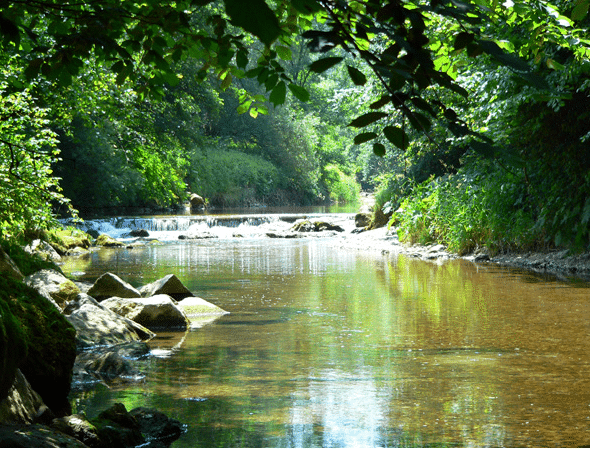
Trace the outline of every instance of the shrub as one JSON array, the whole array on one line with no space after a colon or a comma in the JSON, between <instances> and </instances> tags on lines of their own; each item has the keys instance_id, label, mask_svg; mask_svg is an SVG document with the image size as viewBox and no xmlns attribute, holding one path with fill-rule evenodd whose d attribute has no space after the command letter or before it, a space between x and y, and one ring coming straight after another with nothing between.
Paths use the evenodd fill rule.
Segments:
<instances>
[{"instance_id":1,"label":"shrub","mask_svg":"<svg viewBox=\"0 0 590 449\"><path fill-rule=\"evenodd\" d=\"M329 164L324 169L323 181L326 187L331 200L337 203L357 203L360 197L360 186L354 177L345 173L337 166L333 164Z\"/></svg>"}]
</instances>

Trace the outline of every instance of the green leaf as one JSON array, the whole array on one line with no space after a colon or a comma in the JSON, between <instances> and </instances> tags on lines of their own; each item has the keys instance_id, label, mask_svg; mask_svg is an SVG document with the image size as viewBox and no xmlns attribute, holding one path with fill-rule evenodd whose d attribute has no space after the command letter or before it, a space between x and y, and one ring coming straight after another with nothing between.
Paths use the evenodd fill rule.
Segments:
<instances>
[{"instance_id":1,"label":"green leaf","mask_svg":"<svg viewBox=\"0 0 590 449\"><path fill-rule=\"evenodd\" d=\"M308 91L305 88L292 83L291 82L288 86L292 94L298 99L303 102L305 102L309 101L310 95Z\"/></svg>"},{"instance_id":2,"label":"green leaf","mask_svg":"<svg viewBox=\"0 0 590 449\"><path fill-rule=\"evenodd\" d=\"M571 19L575 21L579 21L584 19L588 12L590 4L590 0L578 0L576 5L573 10L571 15Z\"/></svg>"},{"instance_id":3,"label":"green leaf","mask_svg":"<svg viewBox=\"0 0 590 449\"><path fill-rule=\"evenodd\" d=\"M361 128L366 126L388 116L388 113L378 112L370 112L354 119L348 126L356 127L357 128Z\"/></svg>"},{"instance_id":4,"label":"green leaf","mask_svg":"<svg viewBox=\"0 0 590 449\"><path fill-rule=\"evenodd\" d=\"M367 133L362 133L357 135L354 139L354 143L355 145L359 145L368 141L372 140L377 137L377 134L373 132L365 132Z\"/></svg>"},{"instance_id":5,"label":"green leaf","mask_svg":"<svg viewBox=\"0 0 590 449\"><path fill-rule=\"evenodd\" d=\"M273 89L269 97L269 101L276 106L284 104L286 97L286 85L284 81L280 81Z\"/></svg>"},{"instance_id":6,"label":"green leaf","mask_svg":"<svg viewBox=\"0 0 590 449\"><path fill-rule=\"evenodd\" d=\"M412 114L408 114L407 116L413 128L420 132L428 132L431 127L431 123L429 119L423 115L419 113L413 112Z\"/></svg>"},{"instance_id":7,"label":"green leaf","mask_svg":"<svg viewBox=\"0 0 590 449\"><path fill-rule=\"evenodd\" d=\"M472 149L486 158L491 158L495 156L497 152L495 147L488 143L476 141L469 143Z\"/></svg>"},{"instance_id":8,"label":"green leaf","mask_svg":"<svg viewBox=\"0 0 590 449\"><path fill-rule=\"evenodd\" d=\"M328 57L317 60L310 65L310 70L317 73L322 73L329 69L340 62L345 58L342 57Z\"/></svg>"},{"instance_id":9,"label":"green leaf","mask_svg":"<svg viewBox=\"0 0 590 449\"><path fill-rule=\"evenodd\" d=\"M379 109L387 104L391 102L391 96L387 95L383 95L380 99L373 103L369 105L370 110L371 109Z\"/></svg>"},{"instance_id":10,"label":"green leaf","mask_svg":"<svg viewBox=\"0 0 590 449\"><path fill-rule=\"evenodd\" d=\"M518 72L527 72L531 70L527 62L514 54L508 54L503 51L495 42L491 41L481 40L479 43L484 52L488 54L493 57L502 64Z\"/></svg>"},{"instance_id":11,"label":"green leaf","mask_svg":"<svg viewBox=\"0 0 590 449\"><path fill-rule=\"evenodd\" d=\"M264 0L224 0L226 12L231 19L231 23L258 37L262 43L268 46L278 37L281 31L278 19L273 12L268 6Z\"/></svg>"},{"instance_id":12,"label":"green leaf","mask_svg":"<svg viewBox=\"0 0 590 449\"><path fill-rule=\"evenodd\" d=\"M367 80L365 75L359 70L355 68L348 65L347 64L347 69L350 77L354 84L360 86L365 85Z\"/></svg>"},{"instance_id":13,"label":"green leaf","mask_svg":"<svg viewBox=\"0 0 590 449\"><path fill-rule=\"evenodd\" d=\"M385 155L386 151L384 145L380 143L374 143L373 146L373 150L374 154L380 157L386 156Z\"/></svg>"},{"instance_id":14,"label":"green leaf","mask_svg":"<svg viewBox=\"0 0 590 449\"><path fill-rule=\"evenodd\" d=\"M292 60L292 53L290 48L283 46L276 46L275 49L279 57L283 60L288 61Z\"/></svg>"},{"instance_id":15,"label":"green leaf","mask_svg":"<svg viewBox=\"0 0 590 449\"><path fill-rule=\"evenodd\" d=\"M237 52L236 57L236 65L240 68L241 68L245 69L249 61L248 59L248 55L247 51L241 50Z\"/></svg>"},{"instance_id":16,"label":"green leaf","mask_svg":"<svg viewBox=\"0 0 590 449\"><path fill-rule=\"evenodd\" d=\"M310 14L316 12L318 12L321 8L316 0L291 0L292 6L300 12L304 14Z\"/></svg>"},{"instance_id":17,"label":"green leaf","mask_svg":"<svg viewBox=\"0 0 590 449\"><path fill-rule=\"evenodd\" d=\"M472 33L466 32L462 32L457 35L454 45L455 50L460 50L464 48L468 45L474 40L474 36Z\"/></svg>"},{"instance_id":18,"label":"green leaf","mask_svg":"<svg viewBox=\"0 0 590 449\"><path fill-rule=\"evenodd\" d=\"M405 151L409 145L409 139L406 133L402 128L398 127L390 126L386 126L383 130L385 137L393 144L397 147Z\"/></svg>"}]
</instances>

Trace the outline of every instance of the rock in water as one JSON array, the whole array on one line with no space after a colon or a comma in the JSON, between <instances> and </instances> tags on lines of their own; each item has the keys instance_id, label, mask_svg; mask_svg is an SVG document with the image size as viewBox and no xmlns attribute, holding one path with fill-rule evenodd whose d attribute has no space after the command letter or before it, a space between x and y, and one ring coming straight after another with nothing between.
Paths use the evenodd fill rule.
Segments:
<instances>
[{"instance_id":1,"label":"rock in water","mask_svg":"<svg viewBox=\"0 0 590 449\"><path fill-rule=\"evenodd\" d=\"M166 294L178 301L188 297L193 296L192 292L186 288L178 278L174 274L170 274L165 277L144 286L139 289L142 297L150 297L161 294Z\"/></svg>"},{"instance_id":2,"label":"rock in water","mask_svg":"<svg viewBox=\"0 0 590 449\"><path fill-rule=\"evenodd\" d=\"M161 330L165 329L184 330L188 329L190 322L185 313L179 308L174 300L168 295L161 294L146 298L119 298L115 297L106 300L101 303L118 314L144 326L151 330Z\"/></svg>"},{"instance_id":3,"label":"rock in water","mask_svg":"<svg viewBox=\"0 0 590 449\"><path fill-rule=\"evenodd\" d=\"M113 345L125 342L144 340L148 340L155 335L146 328L130 320L123 317L104 306L91 297L85 294L80 294L76 299L67 306L64 312L68 321L75 327L77 344L78 348L85 348L93 346Z\"/></svg>"},{"instance_id":4,"label":"rock in water","mask_svg":"<svg viewBox=\"0 0 590 449\"><path fill-rule=\"evenodd\" d=\"M114 274L110 273L105 273L97 279L93 286L89 290L87 294L99 301L110 297L131 298L137 298L141 297L141 293L132 286Z\"/></svg>"}]
</instances>

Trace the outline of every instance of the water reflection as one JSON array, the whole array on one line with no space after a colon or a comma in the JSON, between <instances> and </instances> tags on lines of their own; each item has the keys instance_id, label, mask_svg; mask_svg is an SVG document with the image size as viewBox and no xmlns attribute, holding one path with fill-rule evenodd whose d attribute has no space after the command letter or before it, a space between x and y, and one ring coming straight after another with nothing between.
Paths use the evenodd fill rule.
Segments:
<instances>
[{"instance_id":1,"label":"water reflection","mask_svg":"<svg viewBox=\"0 0 590 449\"><path fill-rule=\"evenodd\" d=\"M84 271L89 280L110 269L137 286L174 272L196 294L233 313L175 339L164 335L150 344L168 351L165 357L148 359L143 368L148 376L143 383L105 386L74 398L75 407L91 415L118 400L130 408L140 405L156 407L189 425L190 431L177 442L176 446L277 446L282 447L333 446L571 446L588 444L586 434L590 421L590 340L589 336L590 292L586 285L561 283L522 275L517 271L456 261L439 264L346 251L313 239L293 241L265 240L187 243L95 254L90 260L68 263L66 271Z\"/></svg>"}]
</instances>

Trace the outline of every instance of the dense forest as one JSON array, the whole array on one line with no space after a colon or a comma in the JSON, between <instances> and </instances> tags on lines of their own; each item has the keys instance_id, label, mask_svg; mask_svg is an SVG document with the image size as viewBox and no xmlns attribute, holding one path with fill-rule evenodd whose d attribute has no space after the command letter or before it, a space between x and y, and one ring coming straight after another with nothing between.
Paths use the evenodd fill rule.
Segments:
<instances>
[{"instance_id":1,"label":"dense forest","mask_svg":"<svg viewBox=\"0 0 590 449\"><path fill-rule=\"evenodd\" d=\"M494 251L559 246L587 250L590 244L590 0L518 1L468 0L266 0L90 1L0 1L0 119L0 231L2 239L20 239L33 230L55 227L57 217L100 210L123 210L130 207L169 208L184 202L191 191L202 195L211 206L285 205L356 201L361 190L375 190L377 205L375 220L396 226L401 239L410 242L440 241L461 254L485 246Z\"/></svg>"}]
</instances>

